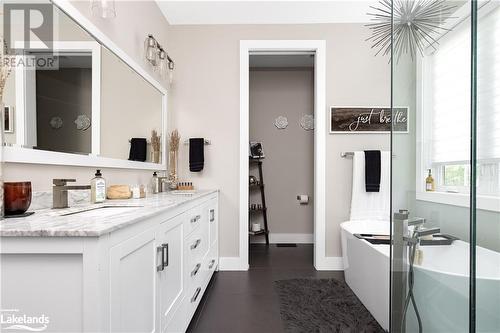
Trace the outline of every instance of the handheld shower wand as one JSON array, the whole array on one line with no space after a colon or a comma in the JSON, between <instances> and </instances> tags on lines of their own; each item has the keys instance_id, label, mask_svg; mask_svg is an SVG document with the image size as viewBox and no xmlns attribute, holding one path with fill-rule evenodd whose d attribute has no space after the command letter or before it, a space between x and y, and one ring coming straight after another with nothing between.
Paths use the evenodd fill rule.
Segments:
<instances>
[{"instance_id":1,"label":"handheld shower wand","mask_svg":"<svg viewBox=\"0 0 500 333\"><path fill-rule=\"evenodd\" d=\"M421 237L436 234L440 232L440 228L420 229L420 226L425 223L425 219L417 219L412 221L408 221L408 226L415 226L411 237L404 237L404 241L408 243L409 249L408 257L409 257L408 286L408 293L405 300L403 310L401 328L401 332L405 332L406 320L406 315L411 301L417 318L419 329L419 333L423 332L422 322L415 299L413 292L414 282L414 266L415 256Z\"/></svg>"}]
</instances>

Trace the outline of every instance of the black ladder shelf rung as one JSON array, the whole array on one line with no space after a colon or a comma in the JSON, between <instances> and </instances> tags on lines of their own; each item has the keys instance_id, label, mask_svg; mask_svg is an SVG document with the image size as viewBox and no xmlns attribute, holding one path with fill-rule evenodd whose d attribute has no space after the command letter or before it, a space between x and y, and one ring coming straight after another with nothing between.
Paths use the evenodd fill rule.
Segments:
<instances>
[{"instance_id":1,"label":"black ladder shelf rung","mask_svg":"<svg viewBox=\"0 0 500 333\"><path fill-rule=\"evenodd\" d=\"M249 209L249 214L258 212L263 214L264 224L264 229L256 232L249 231L249 235L256 236L265 235L266 245L269 245L269 233L267 215L267 208L265 199L264 184L262 165L262 159L256 159L250 158L250 164L257 164L259 172L259 179L258 183L253 185L249 185L249 189L259 188L261 195L261 208L257 209Z\"/></svg>"}]
</instances>

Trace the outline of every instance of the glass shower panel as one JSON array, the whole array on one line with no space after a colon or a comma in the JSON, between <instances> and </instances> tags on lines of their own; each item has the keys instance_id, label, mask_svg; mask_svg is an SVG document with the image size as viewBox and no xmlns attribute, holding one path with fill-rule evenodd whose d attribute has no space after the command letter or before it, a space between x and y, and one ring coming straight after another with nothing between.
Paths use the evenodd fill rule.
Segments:
<instances>
[{"instance_id":1,"label":"glass shower panel","mask_svg":"<svg viewBox=\"0 0 500 333\"><path fill-rule=\"evenodd\" d=\"M393 124L392 139L392 208L393 212L392 227L393 246L391 252L391 332L469 332L469 321L470 183L471 163L470 159L471 59L471 1L427 1L393 0L392 79L392 95L393 119L397 118L401 108L408 108L408 131L402 131Z\"/></svg>"},{"instance_id":2,"label":"glass shower panel","mask_svg":"<svg viewBox=\"0 0 500 333\"><path fill-rule=\"evenodd\" d=\"M500 8L500 1L491 1L480 3L477 13L477 120L477 158L476 181L477 185L476 216L476 318L475 328L477 332L500 332L500 174Z\"/></svg>"}]
</instances>

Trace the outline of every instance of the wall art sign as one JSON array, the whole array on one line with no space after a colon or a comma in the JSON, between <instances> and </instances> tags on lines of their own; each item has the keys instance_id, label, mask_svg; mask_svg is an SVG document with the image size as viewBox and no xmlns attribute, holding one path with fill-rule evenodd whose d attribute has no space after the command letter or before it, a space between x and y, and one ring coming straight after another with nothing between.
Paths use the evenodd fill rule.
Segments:
<instances>
[{"instance_id":1,"label":"wall art sign","mask_svg":"<svg viewBox=\"0 0 500 333\"><path fill-rule=\"evenodd\" d=\"M394 117L394 124L393 131L399 133L408 133L409 119L409 107L395 107L391 113L391 107L331 107L330 112L330 133L390 133L391 129L391 124Z\"/></svg>"}]
</instances>

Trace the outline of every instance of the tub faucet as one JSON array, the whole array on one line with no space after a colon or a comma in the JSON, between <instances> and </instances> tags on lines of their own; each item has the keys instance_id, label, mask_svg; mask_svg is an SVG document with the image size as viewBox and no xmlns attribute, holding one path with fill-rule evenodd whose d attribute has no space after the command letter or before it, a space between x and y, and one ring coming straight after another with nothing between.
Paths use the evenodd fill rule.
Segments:
<instances>
[{"instance_id":1,"label":"tub faucet","mask_svg":"<svg viewBox=\"0 0 500 333\"><path fill-rule=\"evenodd\" d=\"M422 237L432 235L441 233L440 232L440 228L435 227L437 228L421 229L415 229L413 232L411 237L404 237L405 241L411 244L417 244L421 241L420 240Z\"/></svg>"},{"instance_id":2,"label":"tub faucet","mask_svg":"<svg viewBox=\"0 0 500 333\"><path fill-rule=\"evenodd\" d=\"M413 226L417 227L418 226L422 226L426 221L426 219L424 218L416 217L408 221L407 224L409 226Z\"/></svg>"},{"instance_id":3,"label":"tub faucet","mask_svg":"<svg viewBox=\"0 0 500 333\"><path fill-rule=\"evenodd\" d=\"M53 179L53 208L55 209L64 208L68 208L68 190L87 190L92 187L89 185L80 185L68 186L66 182L76 182L76 179Z\"/></svg>"}]
</instances>

